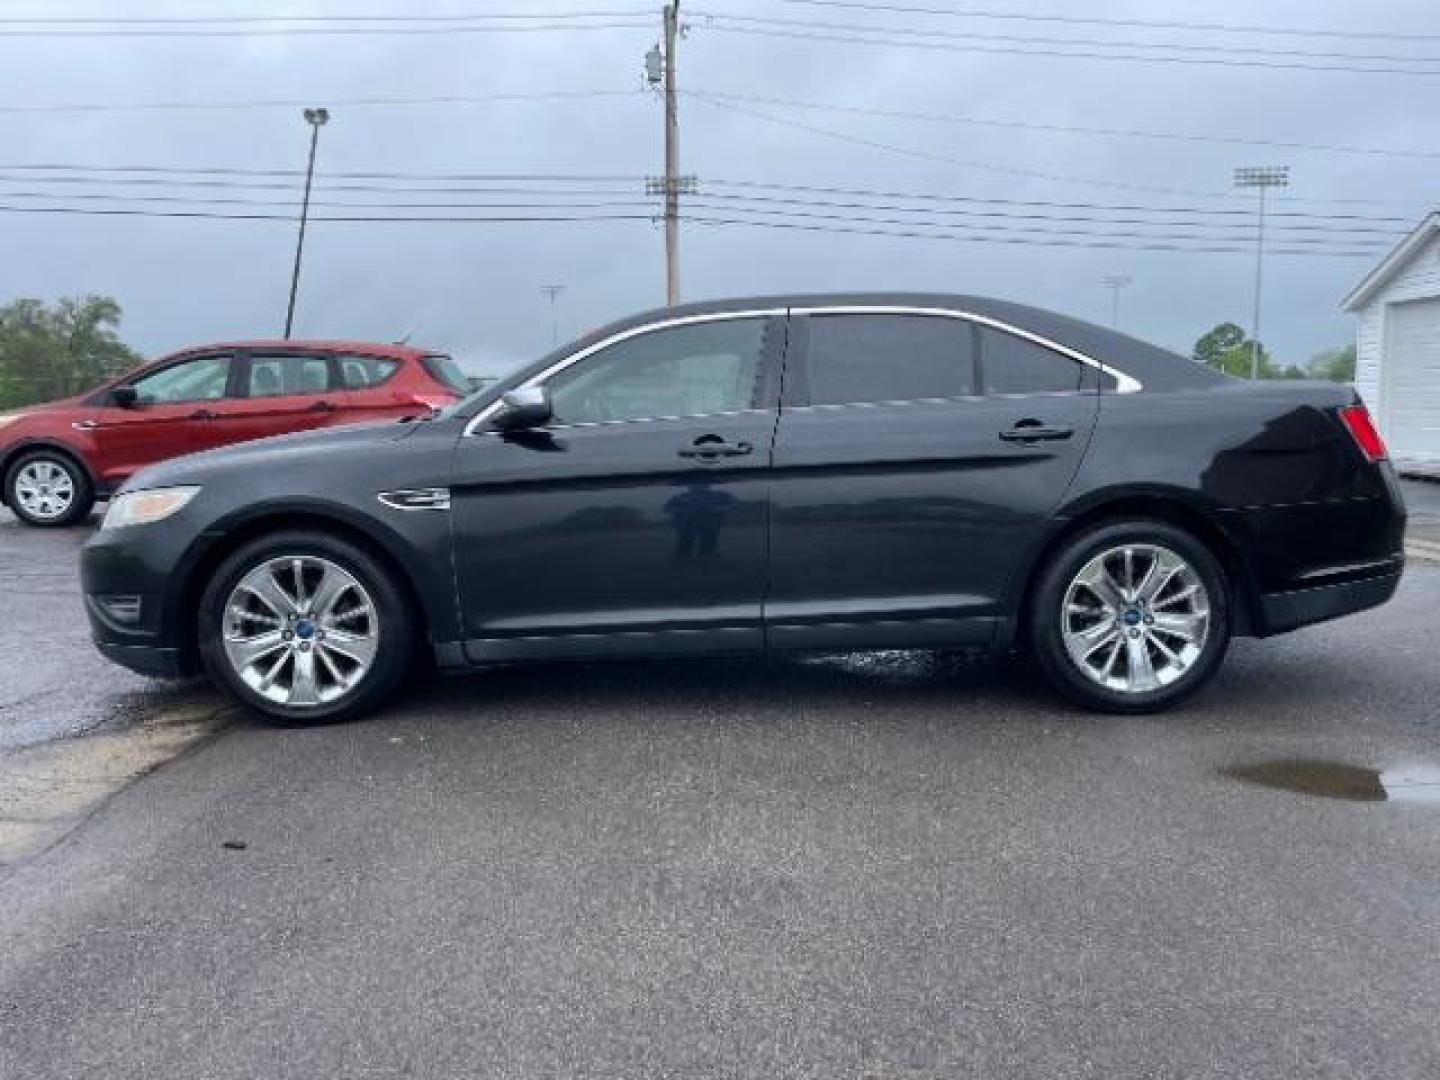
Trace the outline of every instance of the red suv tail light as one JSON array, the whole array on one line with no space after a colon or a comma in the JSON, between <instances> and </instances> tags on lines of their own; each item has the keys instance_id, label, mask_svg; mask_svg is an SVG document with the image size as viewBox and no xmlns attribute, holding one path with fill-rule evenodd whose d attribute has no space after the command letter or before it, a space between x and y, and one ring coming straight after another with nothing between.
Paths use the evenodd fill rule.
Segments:
<instances>
[{"instance_id":1,"label":"red suv tail light","mask_svg":"<svg viewBox=\"0 0 1440 1080\"><path fill-rule=\"evenodd\" d=\"M1389 455L1384 441L1375 427L1371 416L1364 405L1359 404L1339 409L1339 414L1356 443L1371 463L1385 459Z\"/></svg>"}]
</instances>

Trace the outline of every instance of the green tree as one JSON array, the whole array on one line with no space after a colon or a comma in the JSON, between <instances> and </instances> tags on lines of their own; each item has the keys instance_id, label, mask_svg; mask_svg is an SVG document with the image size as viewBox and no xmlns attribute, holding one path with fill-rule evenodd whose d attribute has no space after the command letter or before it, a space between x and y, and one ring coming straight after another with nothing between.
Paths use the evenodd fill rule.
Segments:
<instances>
[{"instance_id":1,"label":"green tree","mask_svg":"<svg viewBox=\"0 0 1440 1080\"><path fill-rule=\"evenodd\" d=\"M1252 370L1252 341L1238 324L1227 322L1219 324L1197 341L1192 354L1196 361L1233 376L1249 378ZM1282 367L1275 363L1262 342L1258 350L1258 374L1261 379L1291 379L1308 377L1304 370L1293 365Z\"/></svg>"},{"instance_id":2,"label":"green tree","mask_svg":"<svg viewBox=\"0 0 1440 1080\"><path fill-rule=\"evenodd\" d=\"M98 296L64 298L51 305L35 299L20 299L0 308L0 410L77 394L140 363L140 356L120 340L117 331L122 313L119 305L113 298Z\"/></svg>"},{"instance_id":3,"label":"green tree","mask_svg":"<svg viewBox=\"0 0 1440 1080\"><path fill-rule=\"evenodd\" d=\"M1345 346L1322 350L1313 357L1309 366L1310 373L1317 378L1343 383L1350 383L1354 381L1356 372L1357 348L1353 342Z\"/></svg>"}]
</instances>

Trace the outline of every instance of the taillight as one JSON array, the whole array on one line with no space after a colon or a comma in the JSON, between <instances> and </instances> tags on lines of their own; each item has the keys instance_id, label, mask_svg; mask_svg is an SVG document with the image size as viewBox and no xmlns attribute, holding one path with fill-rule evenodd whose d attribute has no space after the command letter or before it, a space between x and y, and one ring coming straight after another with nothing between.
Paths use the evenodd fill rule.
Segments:
<instances>
[{"instance_id":1,"label":"taillight","mask_svg":"<svg viewBox=\"0 0 1440 1080\"><path fill-rule=\"evenodd\" d=\"M1388 454L1384 441L1375 427L1371 416L1364 405L1357 404L1339 409L1339 414L1356 443L1370 462L1377 462L1386 458Z\"/></svg>"}]
</instances>

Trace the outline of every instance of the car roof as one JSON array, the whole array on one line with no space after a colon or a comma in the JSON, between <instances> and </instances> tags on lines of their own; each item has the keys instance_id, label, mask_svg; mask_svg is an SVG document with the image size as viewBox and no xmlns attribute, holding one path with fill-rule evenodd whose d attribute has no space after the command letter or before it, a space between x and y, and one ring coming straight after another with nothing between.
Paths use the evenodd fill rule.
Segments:
<instances>
[{"instance_id":1,"label":"car roof","mask_svg":"<svg viewBox=\"0 0 1440 1080\"><path fill-rule=\"evenodd\" d=\"M438 350L405 344L333 339L293 339L256 339L214 342L191 346L170 353L167 358L214 350L276 351L289 349L293 350L340 353L408 359L438 354Z\"/></svg>"},{"instance_id":2,"label":"car roof","mask_svg":"<svg viewBox=\"0 0 1440 1080\"><path fill-rule=\"evenodd\" d=\"M1026 331L1107 364L1138 379L1146 389L1175 389L1213 385L1227 380L1225 376L1178 353L1106 327L1027 304L974 295L925 292L848 292L753 296L701 301L638 313L598 329L561 351L568 352L629 328L670 319L736 311L828 307L904 307L937 308L976 315ZM542 369L546 361L535 364Z\"/></svg>"}]
</instances>

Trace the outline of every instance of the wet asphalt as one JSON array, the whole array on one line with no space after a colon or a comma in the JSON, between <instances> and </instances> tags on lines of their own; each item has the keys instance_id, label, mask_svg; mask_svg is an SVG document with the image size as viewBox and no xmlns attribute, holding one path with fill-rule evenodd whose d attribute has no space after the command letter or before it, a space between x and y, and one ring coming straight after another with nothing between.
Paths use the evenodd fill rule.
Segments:
<instances>
[{"instance_id":1,"label":"wet asphalt","mask_svg":"<svg viewBox=\"0 0 1440 1080\"><path fill-rule=\"evenodd\" d=\"M767 662L734 660L529 667L416 685L386 713L355 725L279 731L242 719L118 795L58 847L0 873L0 1077L966 1077L1435 1077L1440 1060L1440 805L1385 781L1431 777L1440 756L1440 568L1415 566L1387 608L1266 642L1239 641L1212 688L1184 710L1144 720L1083 715L1057 702L1025 664L902 653ZM0 566L29 568L31 594L55 605L50 619L5 592L4 651L6 672L42 638L68 658L83 634L62 580L39 573L74 553L32 541L0 523ZM34 674L34 693L112 725L118 708L160 708L171 690L96 667L69 690ZM1268 783L1309 762L1301 792Z\"/></svg>"}]
</instances>

